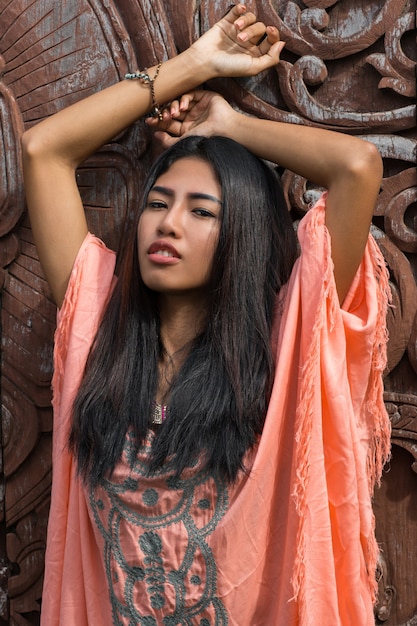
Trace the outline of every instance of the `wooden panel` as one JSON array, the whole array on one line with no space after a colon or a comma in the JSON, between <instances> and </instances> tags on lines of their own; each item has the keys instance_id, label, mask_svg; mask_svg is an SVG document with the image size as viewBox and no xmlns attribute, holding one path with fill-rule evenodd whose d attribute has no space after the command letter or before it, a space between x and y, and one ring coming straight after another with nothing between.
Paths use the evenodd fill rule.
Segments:
<instances>
[{"instance_id":1,"label":"wooden panel","mask_svg":"<svg viewBox=\"0 0 417 626\"><path fill-rule=\"evenodd\" d=\"M2 446L4 483L0 489L0 624L38 624L51 469L50 450L52 424L50 402L51 353L56 314L37 259L25 213L19 141L22 130L80 97L121 79L127 70L143 67L182 50L224 14L230 2L221 0L109 0L82 0L60 3L53 0L0 0L0 268L2 343ZM387 318L390 334L388 370L385 383L387 404L393 423L394 452L391 466L375 499L378 538L383 546L381 592L375 621L391 626L417 625L416 521L417 411L417 204L415 76L415 0L248 0L247 5L267 23L276 23L286 44L281 65L257 78L213 82L214 86L245 112L270 118L319 126L356 134L376 143L384 159L384 179L374 218L373 232L389 266L393 305ZM141 121L79 168L78 179L91 229L112 246L117 246L117 228L139 191L139 184L149 165L151 154L149 133ZM290 172L283 172L284 190L296 218L303 214L320 191Z\"/></svg>"}]
</instances>

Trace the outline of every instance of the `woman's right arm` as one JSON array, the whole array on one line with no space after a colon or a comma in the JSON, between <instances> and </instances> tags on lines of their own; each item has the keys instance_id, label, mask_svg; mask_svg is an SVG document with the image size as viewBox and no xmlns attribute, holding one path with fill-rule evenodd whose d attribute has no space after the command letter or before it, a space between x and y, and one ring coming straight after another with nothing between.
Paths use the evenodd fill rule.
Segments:
<instances>
[{"instance_id":1,"label":"woman's right arm","mask_svg":"<svg viewBox=\"0 0 417 626\"><path fill-rule=\"evenodd\" d=\"M61 111L25 132L22 139L24 176L27 202L35 241L42 267L57 305L62 303L75 258L87 232L87 225L74 174L80 163L119 133L152 109L151 87L138 80L124 80ZM247 76L256 74L278 62L280 46L265 43L258 47L256 43L265 31L265 26L257 21L253 14L247 13L244 5L237 5L221 20L187 50L162 64L155 86L157 102L164 103L216 76ZM148 69L152 78L156 71L155 67Z\"/></svg>"}]
</instances>

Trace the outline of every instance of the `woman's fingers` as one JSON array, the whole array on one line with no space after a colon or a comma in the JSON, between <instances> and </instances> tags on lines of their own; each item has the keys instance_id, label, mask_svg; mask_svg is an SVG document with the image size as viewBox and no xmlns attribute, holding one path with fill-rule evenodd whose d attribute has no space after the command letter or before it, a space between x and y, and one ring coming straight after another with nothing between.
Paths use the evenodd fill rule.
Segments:
<instances>
[{"instance_id":1,"label":"woman's fingers","mask_svg":"<svg viewBox=\"0 0 417 626\"><path fill-rule=\"evenodd\" d=\"M243 4L237 4L231 6L222 19L226 19L228 22L233 23L241 16L246 13L246 6Z\"/></svg>"},{"instance_id":2,"label":"woman's fingers","mask_svg":"<svg viewBox=\"0 0 417 626\"><path fill-rule=\"evenodd\" d=\"M250 12L246 12L233 22L237 32L237 38L240 43L244 43L248 42L255 46L265 33L266 27L262 22L258 22L254 13Z\"/></svg>"},{"instance_id":3,"label":"woman's fingers","mask_svg":"<svg viewBox=\"0 0 417 626\"><path fill-rule=\"evenodd\" d=\"M240 16L234 23L237 31L238 31L237 38L240 44L246 44L250 47L256 46L260 56L267 55L274 59L278 62L280 53L285 44L280 42L279 32L277 28L272 26L266 27L263 22L256 21L256 17L253 13L249 12Z\"/></svg>"},{"instance_id":4,"label":"woman's fingers","mask_svg":"<svg viewBox=\"0 0 417 626\"><path fill-rule=\"evenodd\" d=\"M280 42L280 38L278 29L272 26L268 26L265 31L266 36L258 45L261 54L267 54L272 46L277 43ZM280 49L281 50L285 42L281 42L284 43Z\"/></svg>"},{"instance_id":5,"label":"woman's fingers","mask_svg":"<svg viewBox=\"0 0 417 626\"><path fill-rule=\"evenodd\" d=\"M263 40L265 33L265 25L259 22L249 29L247 29L243 32L238 34L237 38L238 38L239 43L248 43L251 45L258 45L261 40Z\"/></svg>"},{"instance_id":6,"label":"woman's fingers","mask_svg":"<svg viewBox=\"0 0 417 626\"><path fill-rule=\"evenodd\" d=\"M237 36L238 41L243 43L248 42L255 46L264 35L266 31L265 25L261 22L256 22L248 26L243 29L239 29L240 31Z\"/></svg>"},{"instance_id":7,"label":"woman's fingers","mask_svg":"<svg viewBox=\"0 0 417 626\"><path fill-rule=\"evenodd\" d=\"M180 100L179 107L179 111L182 112L189 110L190 107L194 99L195 99L195 95L192 93L186 93L188 94L183 94Z\"/></svg>"},{"instance_id":8,"label":"woman's fingers","mask_svg":"<svg viewBox=\"0 0 417 626\"><path fill-rule=\"evenodd\" d=\"M179 121L184 119L184 113L190 108L190 104L193 98L192 94L184 94L181 98L172 101L162 110L162 121L158 116L152 117L154 116L147 117L145 121L148 126L162 130L171 130L174 121Z\"/></svg>"},{"instance_id":9,"label":"woman's fingers","mask_svg":"<svg viewBox=\"0 0 417 626\"><path fill-rule=\"evenodd\" d=\"M180 101L177 99L170 103L170 105L168 108L170 116L173 118L177 117L179 113L180 109Z\"/></svg>"}]
</instances>

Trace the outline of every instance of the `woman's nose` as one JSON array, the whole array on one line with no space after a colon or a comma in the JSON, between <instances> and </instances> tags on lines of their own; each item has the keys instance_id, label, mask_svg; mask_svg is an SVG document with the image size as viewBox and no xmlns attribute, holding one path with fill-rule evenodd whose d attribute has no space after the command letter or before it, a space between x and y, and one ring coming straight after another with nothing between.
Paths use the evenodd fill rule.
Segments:
<instances>
[{"instance_id":1,"label":"woman's nose","mask_svg":"<svg viewBox=\"0 0 417 626\"><path fill-rule=\"evenodd\" d=\"M158 232L163 235L169 235L177 237L180 233L182 229L182 221L183 217L181 207L177 206L173 206L166 211L161 215L162 218L159 223L158 228Z\"/></svg>"}]
</instances>

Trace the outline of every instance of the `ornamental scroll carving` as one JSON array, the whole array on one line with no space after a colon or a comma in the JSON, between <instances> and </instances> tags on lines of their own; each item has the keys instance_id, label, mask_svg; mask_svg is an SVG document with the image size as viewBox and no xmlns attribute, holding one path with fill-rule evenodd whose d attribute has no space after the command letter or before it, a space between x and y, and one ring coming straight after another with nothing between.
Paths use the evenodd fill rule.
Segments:
<instances>
[{"instance_id":1,"label":"ornamental scroll carving","mask_svg":"<svg viewBox=\"0 0 417 626\"><path fill-rule=\"evenodd\" d=\"M0 0L0 264L2 344L2 455L3 483L0 492L0 624L38 624L51 473L51 436L52 426L50 390L52 343L56 312L41 272L25 210L19 141L23 129L87 94L121 79L127 70L144 67L180 52L227 11L227 0L87 0L59 3L49 0ZM375 500L378 539L384 547L380 570L380 596L375 612L377 625L402 626L417 624L417 532L416 523L417 475L417 218L415 37L416 33L416 0L248 0L247 5L266 22L277 24L286 43L280 66L257 78L213 83L234 105L249 114L354 133L376 144L384 158L384 179L374 217L373 233L388 263L393 300L388 319L390 338L385 400L393 423L393 458ZM151 161L149 130L140 122L80 167L78 179L91 229L112 246L117 246L114 231L138 194L138 183ZM295 219L303 215L320 191L288 171L282 173L283 186Z\"/></svg>"}]
</instances>

